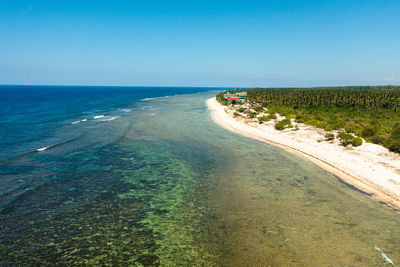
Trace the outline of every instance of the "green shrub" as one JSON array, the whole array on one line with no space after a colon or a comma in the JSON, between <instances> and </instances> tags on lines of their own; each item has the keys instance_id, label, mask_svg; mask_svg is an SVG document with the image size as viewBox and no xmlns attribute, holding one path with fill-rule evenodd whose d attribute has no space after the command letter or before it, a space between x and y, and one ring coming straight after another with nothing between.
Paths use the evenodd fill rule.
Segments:
<instances>
[{"instance_id":1,"label":"green shrub","mask_svg":"<svg viewBox=\"0 0 400 267\"><path fill-rule=\"evenodd\" d=\"M319 121L315 119L312 119L304 122L305 124L318 127L318 126L320 123Z\"/></svg>"},{"instance_id":2,"label":"green shrub","mask_svg":"<svg viewBox=\"0 0 400 267\"><path fill-rule=\"evenodd\" d=\"M354 146L358 146L362 145L363 142L361 138L360 137L356 137L351 134L341 131L340 133L339 131L338 138L340 139L341 143L343 146L347 146L347 145L351 144Z\"/></svg>"},{"instance_id":3,"label":"green shrub","mask_svg":"<svg viewBox=\"0 0 400 267\"><path fill-rule=\"evenodd\" d=\"M232 114L235 116L241 116L239 113L235 112Z\"/></svg>"},{"instance_id":4,"label":"green shrub","mask_svg":"<svg viewBox=\"0 0 400 267\"><path fill-rule=\"evenodd\" d=\"M387 147L388 147L390 151L400 153L400 123L397 123L393 128L391 135L387 142Z\"/></svg>"},{"instance_id":5,"label":"green shrub","mask_svg":"<svg viewBox=\"0 0 400 267\"><path fill-rule=\"evenodd\" d=\"M248 115L249 117L250 118L255 118L257 114L256 112L252 112Z\"/></svg>"},{"instance_id":6,"label":"green shrub","mask_svg":"<svg viewBox=\"0 0 400 267\"><path fill-rule=\"evenodd\" d=\"M296 117L296 121L302 123L311 119L311 117L305 114L298 114Z\"/></svg>"},{"instance_id":7,"label":"green shrub","mask_svg":"<svg viewBox=\"0 0 400 267\"><path fill-rule=\"evenodd\" d=\"M346 124L344 128L345 128L346 132L351 133L355 133L356 129L355 125L353 124Z\"/></svg>"},{"instance_id":8,"label":"green shrub","mask_svg":"<svg viewBox=\"0 0 400 267\"><path fill-rule=\"evenodd\" d=\"M290 119L286 119L282 120L276 123L275 125L275 129L279 130L283 130L284 129L288 126L292 124L291 123Z\"/></svg>"},{"instance_id":9,"label":"green shrub","mask_svg":"<svg viewBox=\"0 0 400 267\"><path fill-rule=\"evenodd\" d=\"M261 122L266 122L270 120L270 117L268 116L263 116L256 118Z\"/></svg>"},{"instance_id":10,"label":"green shrub","mask_svg":"<svg viewBox=\"0 0 400 267\"><path fill-rule=\"evenodd\" d=\"M394 139L400 139L400 123L397 123L393 128L391 135L391 138Z\"/></svg>"},{"instance_id":11,"label":"green shrub","mask_svg":"<svg viewBox=\"0 0 400 267\"><path fill-rule=\"evenodd\" d=\"M320 122L318 127L321 128L326 131L332 131L333 129L332 125L328 124L330 123L324 122Z\"/></svg>"},{"instance_id":12,"label":"green shrub","mask_svg":"<svg viewBox=\"0 0 400 267\"><path fill-rule=\"evenodd\" d=\"M386 138L381 135L376 135L372 136L369 140L375 144L383 144L386 140Z\"/></svg>"},{"instance_id":13,"label":"green shrub","mask_svg":"<svg viewBox=\"0 0 400 267\"><path fill-rule=\"evenodd\" d=\"M348 133L346 133L342 131L340 133L339 131L338 137L340 140L342 145L345 146L346 146L352 143L352 138L353 140L354 136Z\"/></svg>"},{"instance_id":14,"label":"green shrub","mask_svg":"<svg viewBox=\"0 0 400 267\"><path fill-rule=\"evenodd\" d=\"M332 125L335 130L340 130L338 129L344 128L344 127L346 123L342 120L336 120L333 125Z\"/></svg>"},{"instance_id":15,"label":"green shrub","mask_svg":"<svg viewBox=\"0 0 400 267\"><path fill-rule=\"evenodd\" d=\"M390 151L398 153L400 153L400 139L390 139L388 143L388 147Z\"/></svg>"},{"instance_id":16,"label":"green shrub","mask_svg":"<svg viewBox=\"0 0 400 267\"><path fill-rule=\"evenodd\" d=\"M240 112L244 112L246 109L243 107L241 107L236 111Z\"/></svg>"},{"instance_id":17,"label":"green shrub","mask_svg":"<svg viewBox=\"0 0 400 267\"><path fill-rule=\"evenodd\" d=\"M365 138L370 137L372 137L375 133L375 129L372 127L367 127L363 129L361 133L361 136Z\"/></svg>"},{"instance_id":18,"label":"green shrub","mask_svg":"<svg viewBox=\"0 0 400 267\"><path fill-rule=\"evenodd\" d=\"M267 110L268 114L272 114L270 115L278 113L276 110L277 109L270 108Z\"/></svg>"},{"instance_id":19,"label":"green shrub","mask_svg":"<svg viewBox=\"0 0 400 267\"><path fill-rule=\"evenodd\" d=\"M359 137L354 137L351 141L353 146L357 146L355 147L362 145L363 142L361 138Z\"/></svg>"},{"instance_id":20,"label":"green shrub","mask_svg":"<svg viewBox=\"0 0 400 267\"><path fill-rule=\"evenodd\" d=\"M258 112L263 112L264 110L265 109L261 106L257 107L255 107L254 110Z\"/></svg>"},{"instance_id":21,"label":"green shrub","mask_svg":"<svg viewBox=\"0 0 400 267\"><path fill-rule=\"evenodd\" d=\"M326 141L330 141L334 139L335 137L336 136L332 133L326 133L325 135L325 139Z\"/></svg>"}]
</instances>

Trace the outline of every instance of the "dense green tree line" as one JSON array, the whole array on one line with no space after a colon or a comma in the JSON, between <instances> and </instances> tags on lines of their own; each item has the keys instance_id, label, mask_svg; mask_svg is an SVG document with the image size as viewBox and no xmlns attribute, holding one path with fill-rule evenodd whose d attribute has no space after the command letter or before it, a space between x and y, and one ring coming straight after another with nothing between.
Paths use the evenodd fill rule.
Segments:
<instances>
[{"instance_id":1,"label":"dense green tree line","mask_svg":"<svg viewBox=\"0 0 400 267\"><path fill-rule=\"evenodd\" d=\"M218 101L220 103L224 105L228 105L229 103L225 98L224 96L225 92L223 92L216 95L217 102Z\"/></svg>"},{"instance_id":2,"label":"dense green tree line","mask_svg":"<svg viewBox=\"0 0 400 267\"><path fill-rule=\"evenodd\" d=\"M369 86L367 87L355 86L349 87L333 87L311 88L271 88L265 89L261 88L247 89L247 100L251 102L259 102L267 104L311 107L332 106L339 107L376 108L395 109L396 111L400 111L400 86Z\"/></svg>"}]
</instances>

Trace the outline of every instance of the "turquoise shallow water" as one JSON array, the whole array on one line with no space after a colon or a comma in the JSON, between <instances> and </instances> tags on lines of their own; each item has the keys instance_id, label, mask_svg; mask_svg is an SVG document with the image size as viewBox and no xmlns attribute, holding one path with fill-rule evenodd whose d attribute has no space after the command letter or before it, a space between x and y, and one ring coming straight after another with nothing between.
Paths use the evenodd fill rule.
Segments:
<instances>
[{"instance_id":1,"label":"turquoise shallow water","mask_svg":"<svg viewBox=\"0 0 400 267\"><path fill-rule=\"evenodd\" d=\"M227 131L214 123L204 102L216 93L199 93L144 101L131 113L100 126L94 126L75 142L25 156L7 164L8 173L2 176L15 179L15 183L26 184L25 191L2 210L0 219L1 231L0 257L2 265L68 265L201 266L383 266L385 262L377 246L395 263L400 262L400 214L370 197L343 184L334 176L306 161L279 149ZM44 181L39 186L29 187L30 179Z\"/></svg>"}]
</instances>

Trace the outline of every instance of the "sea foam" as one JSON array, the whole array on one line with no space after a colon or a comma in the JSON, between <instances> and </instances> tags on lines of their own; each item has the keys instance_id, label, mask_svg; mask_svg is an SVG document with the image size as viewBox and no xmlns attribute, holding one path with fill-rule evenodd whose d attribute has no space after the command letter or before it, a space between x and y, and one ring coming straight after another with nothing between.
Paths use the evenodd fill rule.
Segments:
<instances>
[{"instance_id":1,"label":"sea foam","mask_svg":"<svg viewBox=\"0 0 400 267\"><path fill-rule=\"evenodd\" d=\"M175 96L161 96L163 97L159 97L147 98L141 99L141 101L148 101L158 99L168 98L173 97Z\"/></svg>"},{"instance_id":2,"label":"sea foam","mask_svg":"<svg viewBox=\"0 0 400 267\"><path fill-rule=\"evenodd\" d=\"M115 116L113 117L105 118L100 121L111 121L116 119L120 117L119 116Z\"/></svg>"},{"instance_id":3,"label":"sea foam","mask_svg":"<svg viewBox=\"0 0 400 267\"><path fill-rule=\"evenodd\" d=\"M86 120L88 119L83 119L81 120L72 122L71 124L75 125L76 124L84 122L88 121Z\"/></svg>"},{"instance_id":4,"label":"sea foam","mask_svg":"<svg viewBox=\"0 0 400 267\"><path fill-rule=\"evenodd\" d=\"M45 146L47 147L43 147L35 150L38 152L40 152L48 149L50 146Z\"/></svg>"},{"instance_id":5,"label":"sea foam","mask_svg":"<svg viewBox=\"0 0 400 267\"><path fill-rule=\"evenodd\" d=\"M97 122L106 122L114 120L120 117L121 116L103 116L99 118L98 117Z\"/></svg>"}]
</instances>

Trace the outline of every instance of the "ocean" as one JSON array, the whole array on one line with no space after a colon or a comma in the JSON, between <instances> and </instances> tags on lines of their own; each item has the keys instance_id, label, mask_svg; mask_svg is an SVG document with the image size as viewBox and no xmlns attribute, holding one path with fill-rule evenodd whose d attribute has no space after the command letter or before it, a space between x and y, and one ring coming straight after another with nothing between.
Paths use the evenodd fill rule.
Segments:
<instances>
[{"instance_id":1,"label":"ocean","mask_svg":"<svg viewBox=\"0 0 400 267\"><path fill-rule=\"evenodd\" d=\"M227 131L214 123L204 101L224 89L218 88L145 87L16 86L0 86L0 266L56 265L213 266L382 266L390 262L400 263L400 213L342 182L338 178L307 161L280 149Z\"/></svg>"}]
</instances>

